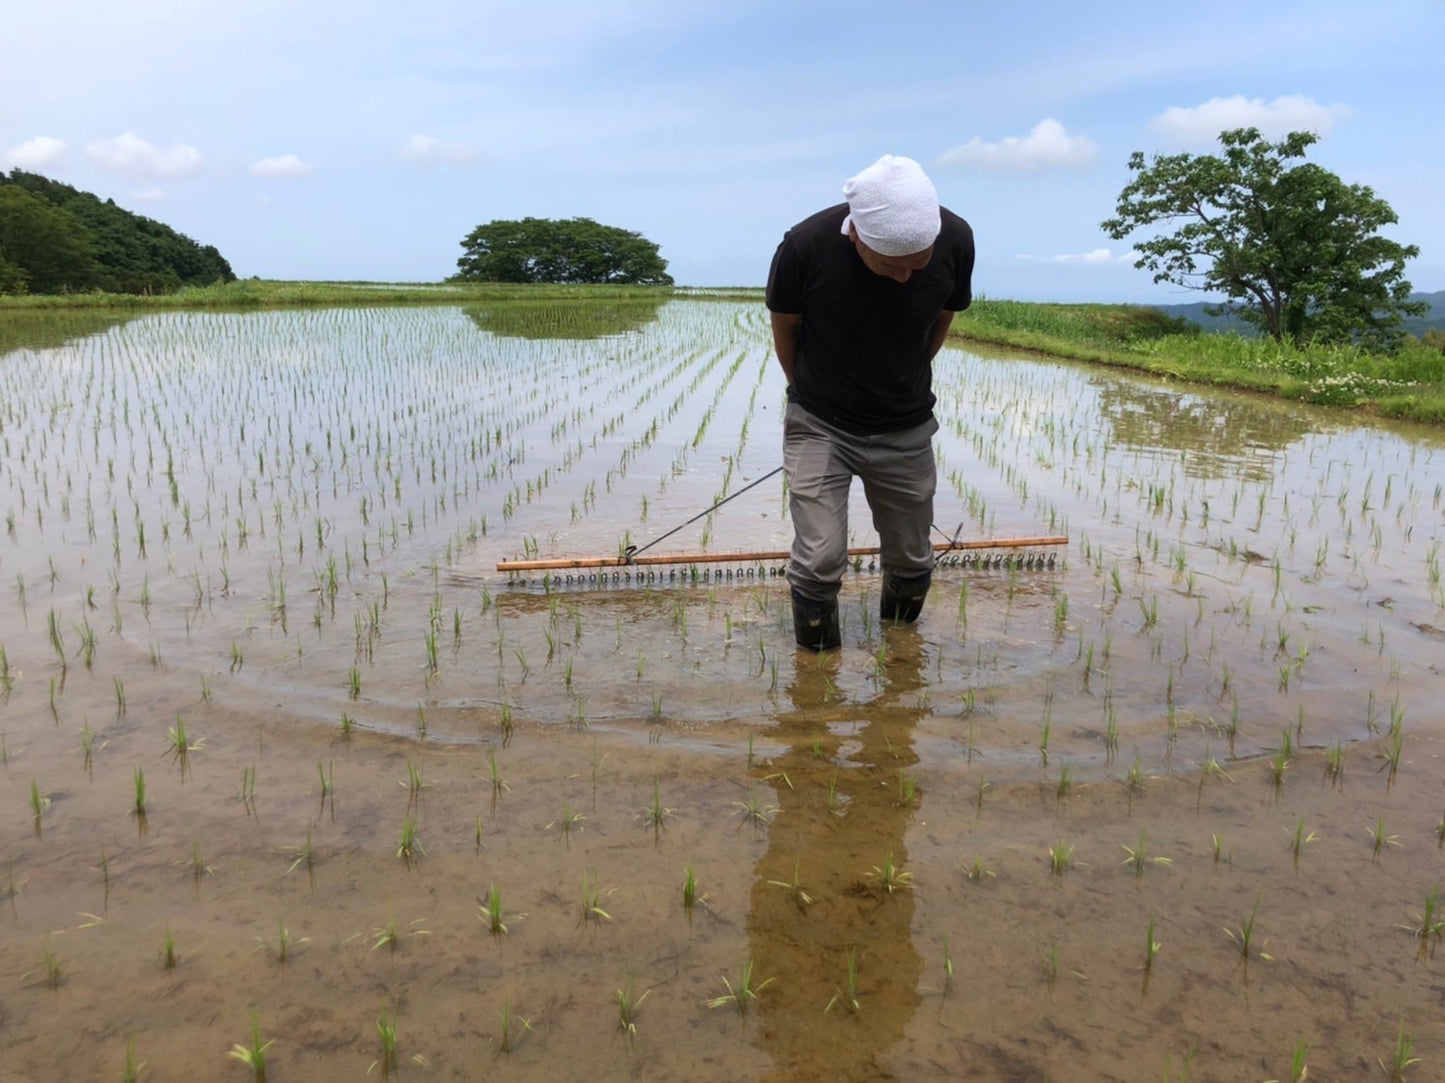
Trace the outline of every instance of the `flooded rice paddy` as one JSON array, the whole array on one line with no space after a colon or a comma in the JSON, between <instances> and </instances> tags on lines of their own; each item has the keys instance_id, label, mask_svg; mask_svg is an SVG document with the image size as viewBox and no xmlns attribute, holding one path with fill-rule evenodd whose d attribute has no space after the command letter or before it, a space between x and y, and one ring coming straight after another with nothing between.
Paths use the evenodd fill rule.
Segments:
<instances>
[{"instance_id":1,"label":"flooded rice paddy","mask_svg":"<svg viewBox=\"0 0 1445 1083\"><path fill-rule=\"evenodd\" d=\"M1444 1065L1445 661L1445 447L1436 433L1030 359L945 352L937 362L940 537L1070 536L1051 566L942 569L917 627L879 627L876 578L865 564L844 583L844 650L821 658L794 652L786 590L774 566L692 569L643 581L509 580L496 561L527 556L607 556L665 533L779 465L782 392L760 305L677 301L660 307L364 310L156 315L8 331L0 364L0 1078L410 1078L629 1078L1292 1079L1433 1078ZM779 475L662 542L666 551L780 550L791 538ZM856 543L872 536L855 491Z\"/></svg>"}]
</instances>

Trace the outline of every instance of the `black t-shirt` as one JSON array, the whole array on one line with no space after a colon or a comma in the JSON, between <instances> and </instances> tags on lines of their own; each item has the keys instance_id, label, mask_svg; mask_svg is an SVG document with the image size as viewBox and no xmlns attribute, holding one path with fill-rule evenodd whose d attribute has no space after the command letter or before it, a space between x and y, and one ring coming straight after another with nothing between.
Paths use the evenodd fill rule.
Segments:
<instances>
[{"instance_id":1,"label":"black t-shirt","mask_svg":"<svg viewBox=\"0 0 1445 1083\"><path fill-rule=\"evenodd\" d=\"M810 412L845 431L868 435L902 430L926 421L932 413L930 340L932 329L944 310L961 311L970 305L974 248L972 230L961 217L941 208L942 227L929 264L902 284L867 268L842 226L848 206L842 203L807 218L787 231L773 258L765 298L770 311L803 316L800 347L789 397Z\"/></svg>"}]
</instances>

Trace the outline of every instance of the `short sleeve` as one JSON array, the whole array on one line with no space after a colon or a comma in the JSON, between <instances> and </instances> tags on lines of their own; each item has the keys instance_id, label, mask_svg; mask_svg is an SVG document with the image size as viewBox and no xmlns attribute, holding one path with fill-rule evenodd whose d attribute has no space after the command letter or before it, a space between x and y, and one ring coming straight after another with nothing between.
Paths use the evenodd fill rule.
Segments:
<instances>
[{"instance_id":1,"label":"short sleeve","mask_svg":"<svg viewBox=\"0 0 1445 1083\"><path fill-rule=\"evenodd\" d=\"M767 307L771 311L787 314L801 314L804 309L804 270L803 261L790 235L785 235L775 252L769 272L765 297Z\"/></svg>"}]
</instances>

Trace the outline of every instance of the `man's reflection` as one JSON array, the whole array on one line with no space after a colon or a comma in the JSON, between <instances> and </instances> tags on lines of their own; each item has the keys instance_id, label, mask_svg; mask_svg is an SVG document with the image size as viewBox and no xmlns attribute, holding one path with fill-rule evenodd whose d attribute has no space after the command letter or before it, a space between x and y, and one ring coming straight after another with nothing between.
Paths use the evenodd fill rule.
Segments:
<instances>
[{"instance_id":1,"label":"man's reflection","mask_svg":"<svg viewBox=\"0 0 1445 1083\"><path fill-rule=\"evenodd\" d=\"M915 764L914 727L928 711L918 700L926 658L923 640L911 625L883 629L883 653L877 660L879 692L867 702L845 702L836 691L841 660L837 652L813 657L800 653L788 695L792 708L778 713L775 735L787 748L774 760L754 769L774 790L778 811L769 829L768 848L755 868L749 923L749 946L758 979L777 978L762 997L761 1038L784 1078L878 1078L889 1074L885 1059L917 1007L921 962L910 936L915 904L906 877L887 890L881 873L888 865L908 871L906 829L915 812L908 790ZM857 1007L848 988L849 952L856 952Z\"/></svg>"}]
</instances>

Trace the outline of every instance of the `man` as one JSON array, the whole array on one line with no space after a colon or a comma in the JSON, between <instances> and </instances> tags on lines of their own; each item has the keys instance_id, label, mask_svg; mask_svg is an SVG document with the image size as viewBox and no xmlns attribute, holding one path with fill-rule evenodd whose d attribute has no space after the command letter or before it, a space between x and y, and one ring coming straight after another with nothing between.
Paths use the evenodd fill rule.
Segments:
<instances>
[{"instance_id":1,"label":"man","mask_svg":"<svg viewBox=\"0 0 1445 1083\"><path fill-rule=\"evenodd\" d=\"M942 346L954 314L970 305L974 247L971 228L962 218L939 206L934 186L916 161L887 154L843 185L846 202L817 213L787 231L773 258L766 293L775 347L788 386L783 451L795 532L789 571L797 645L820 652L841 646L837 595L847 562L847 498L853 476L861 477L881 546L883 620L917 620L929 588L934 557L930 536L936 475L931 439L939 427L932 414L931 361Z\"/></svg>"}]
</instances>

